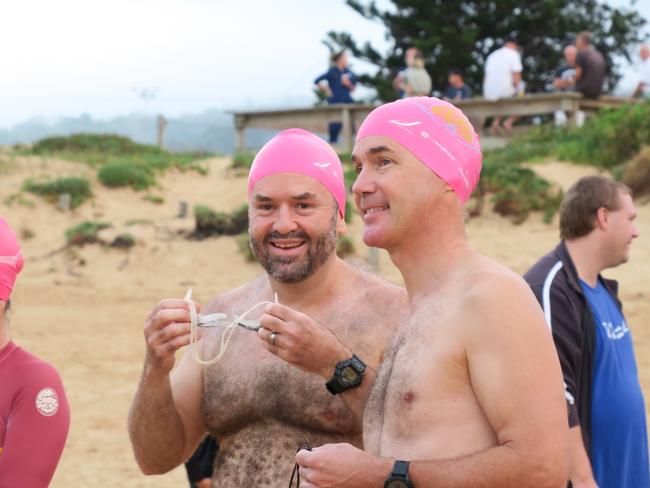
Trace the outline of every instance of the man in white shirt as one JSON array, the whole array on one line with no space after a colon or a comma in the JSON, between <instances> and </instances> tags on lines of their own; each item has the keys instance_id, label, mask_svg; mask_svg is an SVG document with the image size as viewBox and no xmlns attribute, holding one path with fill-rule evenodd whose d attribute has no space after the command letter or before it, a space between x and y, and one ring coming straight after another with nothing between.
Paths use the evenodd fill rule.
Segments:
<instances>
[{"instance_id":1,"label":"man in white shirt","mask_svg":"<svg viewBox=\"0 0 650 488\"><path fill-rule=\"evenodd\" d=\"M483 86L483 94L486 99L493 100L515 96L522 85L521 73L523 69L517 44L514 39L508 39L503 47L494 51L487 57L485 65L485 74ZM503 128L507 133L511 133L516 117L510 116L503 122ZM491 131L494 133L500 131L501 117L495 117L491 125Z\"/></svg>"},{"instance_id":2,"label":"man in white shirt","mask_svg":"<svg viewBox=\"0 0 650 488\"><path fill-rule=\"evenodd\" d=\"M641 62L639 65L640 79L633 95L635 97L641 97L650 98L650 47L646 44L641 44L639 51Z\"/></svg>"}]
</instances>

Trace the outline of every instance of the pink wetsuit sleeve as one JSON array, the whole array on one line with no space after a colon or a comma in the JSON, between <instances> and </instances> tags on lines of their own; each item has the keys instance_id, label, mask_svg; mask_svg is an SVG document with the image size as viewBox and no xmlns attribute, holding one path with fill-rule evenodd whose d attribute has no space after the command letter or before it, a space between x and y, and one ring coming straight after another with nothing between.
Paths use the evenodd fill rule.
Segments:
<instances>
[{"instance_id":1,"label":"pink wetsuit sleeve","mask_svg":"<svg viewBox=\"0 0 650 488\"><path fill-rule=\"evenodd\" d=\"M61 455L69 429L70 416L68 403L59 374L53 367L45 363L33 363L25 373L22 386L13 399L11 411L7 420L6 431L2 454L0 456L0 488L18 487L25 488L40 488L47 487L53 475Z\"/></svg>"}]
</instances>

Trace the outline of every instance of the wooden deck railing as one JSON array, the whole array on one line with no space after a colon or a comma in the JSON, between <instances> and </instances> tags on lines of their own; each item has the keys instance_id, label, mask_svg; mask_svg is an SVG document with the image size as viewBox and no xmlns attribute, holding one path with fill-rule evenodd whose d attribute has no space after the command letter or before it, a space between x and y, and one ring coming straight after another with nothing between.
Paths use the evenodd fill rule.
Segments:
<instances>
[{"instance_id":1,"label":"wooden deck railing","mask_svg":"<svg viewBox=\"0 0 650 488\"><path fill-rule=\"evenodd\" d=\"M341 104L303 108L260 111L243 111L233 112L236 131L236 151L245 150L245 129L250 128L281 130L297 127L315 132L326 133L329 122L341 122L343 126L341 133L342 138L341 145L343 150L352 151L354 130L376 106L371 104ZM521 116L532 116L552 114L559 110L564 111L570 121L574 121L578 111L591 112L607 107L616 107L635 100L621 97L603 96L597 99L586 99L577 93L565 92L567 93L550 93L532 94L493 101L480 98L473 98L454 102L472 121L482 121L487 117L512 115Z\"/></svg>"}]
</instances>

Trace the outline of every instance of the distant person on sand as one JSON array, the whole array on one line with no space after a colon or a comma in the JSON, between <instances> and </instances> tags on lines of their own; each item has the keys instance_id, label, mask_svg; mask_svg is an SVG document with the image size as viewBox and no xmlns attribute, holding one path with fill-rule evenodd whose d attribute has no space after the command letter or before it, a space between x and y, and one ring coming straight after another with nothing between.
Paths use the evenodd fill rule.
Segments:
<instances>
[{"instance_id":1,"label":"distant person on sand","mask_svg":"<svg viewBox=\"0 0 650 488\"><path fill-rule=\"evenodd\" d=\"M602 92L604 79L606 71L606 64L604 56L592 45L592 35L588 32L581 32L576 38L576 47L578 51L576 58L575 90L587 98L596 98L600 96Z\"/></svg>"},{"instance_id":2,"label":"distant person on sand","mask_svg":"<svg viewBox=\"0 0 650 488\"><path fill-rule=\"evenodd\" d=\"M342 441L361 447L362 441L361 411L384 351L406 306L405 291L337 258L335 249L338 235L345 230L344 218L346 195L342 166L337 154L326 142L305 130L291 129L279 133L259 151L250 170L248 187L249 205L249 239L254 254L267 273L240 287L220 294L204 308L203 314L221 312L235 317L262 301L279 301L266 307L257 333L237 328L221 361L205 367L197 363L188 349L173 372L176 352L190 342L190 317L187 301L173 298L162 299L150 312L144 328L147 349L142 378L129 413L129 430L137 462L145 474L164 474L189 458L207 431L220 442L214 464L213 487L287 487L297 447L306 443L313 446ZM199 347L204 358L213 357L220 348L224 325L203 329ZM305 372L289 366L285 362L304 365Z\"/></svg>"},{"instance_id":3,"label":"distant person on sand","mask_svg":"<svg viewBox=\"0 0 650 488\"><path fill-rule=\"evenodd\" d=\"M354 103L351 94L356 89L356 77L348 68L348 58L347 53L343 50L332 55L331 59L332 65L328 71L315 79L314 83L318 89L324 91L327 97L328 104L339 104ZM333 144L337 143L342 126L342 122L334 122L329 124L329 142Z\"/></svg>"},{"instance_id":4,"label":"distant person on sand","mask_svg":"<svg viewBox=\"0 0 650 488\"><path fill-rule=\"evenodd\" d=\"M14 233L5 220L0 217L0 487L41 488L48 486L58 464L68 434L70 419L69 406L60 376L52 366L18 346L10 337L9 325L10 297L18 274L22 269L24 261L19 244Z\"/></svg>"},{"instance_id":5,"label":"distant person on sand","mask_svg":"<svg viewBox=\"0 0 650 488\"><path fill-rule=\"evenodd\" d=\"M640 62L637 67L639 74L639 81L633 95L635 97L641 97L650 98L650 47L646 44L642 44L639 49Z\"/></svg>"},{"instance_id":6,"label":"distant person on sand","mask_svg":"<svg viewBox=\"0 0 650 488\"><path fill-rule=\"evenodd\" d=\"M463 99L471 98L472 94L471 90L464 82L463 72L457 68L451 69L448 74L448 85L444 93L444 99L448 101L462 100Z\"/></svg>"},{"instance_id":7,"label":"distant person on sand","mask_svg":"<svg viewBox=\"0 0 650 488\"><path fill-rule=\"evenodd\" d=\"M621 183L599 176L581 178L566 193L560 208L560 243L554 250L540 259L525 275L543 310L559 356L563 372L570 430L570 479L574 487L650 488L650 474L645 403L639 381L630 328L623 314L616 281L605 279L600 272L628 262L631 243L640 235L634 221L636 213L630 189Z\"/></svg>"},{"instance_id":8,"label":"distant person on sand","mask_svg":"<svg viewBox=\"0 0 650 488\"><path fill-rule=\"evenodd\" d=\"M512 38L506 41L504 46L494 51L487 57L485 65L485 72L483 86L483 94L484 98L495 101L504 98L513 97L519 93L523 93L522 74L523 67L521 62L521 58L516 40ZM494 117L490 129L493 135L504 131L508 134L511 134L513 125L516 120L516 116L510 116L501 124L501 117Z\"/></svg>"}]
</instances>

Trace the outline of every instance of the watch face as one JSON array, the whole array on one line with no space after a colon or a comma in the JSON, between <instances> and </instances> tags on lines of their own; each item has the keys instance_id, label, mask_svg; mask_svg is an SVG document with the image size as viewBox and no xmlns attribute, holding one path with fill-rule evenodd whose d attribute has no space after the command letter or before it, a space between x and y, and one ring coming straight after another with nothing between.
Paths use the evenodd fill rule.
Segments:
<instances>
[{"instance_id":1,"label":"watch face","mask_svg":"<svg viewBox=\"0 0 650 488\"><path fill-rule=\"evenodd\" d=\"M340 376L341 381L347 384L352 385L359 379L359 373L351 366L346 366L341 369Z\"/></svg>"},{"instance_id":2,"label":"watch face","mask_svg":"<svg viewBox=\"0 0 650 488\"><path fill-rule=\"evenodd\" d=\"M406 481L402 480L389 480L385 486L385 488L411 488L411 484L410 486Z\"/></svg>"}]
</instances>

